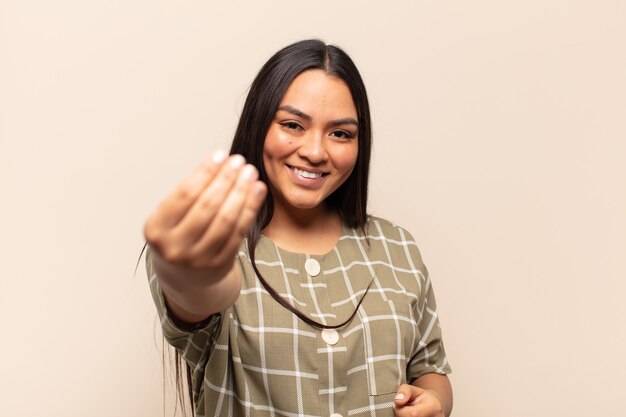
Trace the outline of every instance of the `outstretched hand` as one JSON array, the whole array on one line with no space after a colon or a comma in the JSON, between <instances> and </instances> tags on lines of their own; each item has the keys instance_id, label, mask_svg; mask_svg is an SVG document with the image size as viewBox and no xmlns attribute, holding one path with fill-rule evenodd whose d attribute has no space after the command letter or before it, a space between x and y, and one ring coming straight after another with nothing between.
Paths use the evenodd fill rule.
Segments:
<instances>
[{"instance_id":1,"label":"outstretched hand","mask_svg":"<svg viewBox=\"0 0 626 417\"><path fill-rule=\"evenodd\" d=\"M402 384L398 389L396 394L394 406L394 412L396 417L445 417L442 403L433 391L420 388L412 385Z\"/></svg>"},{"instance_id":2,"label":"outstretched hand","mask_svg":"<svg viewBox=\"0 0 626 417\"><path fill-rule=\"evenodd\" d=\"M244 236L255 218L267 191L265 184L257 180L258 173L255 167L247 164L241 155L228 156L224 151L216 151L177 187L157 208L146 222L144 232L148 243L159 252L164 259L172 264L224 273L232 267L236 252Z\"/></svg>"}]
</instances>

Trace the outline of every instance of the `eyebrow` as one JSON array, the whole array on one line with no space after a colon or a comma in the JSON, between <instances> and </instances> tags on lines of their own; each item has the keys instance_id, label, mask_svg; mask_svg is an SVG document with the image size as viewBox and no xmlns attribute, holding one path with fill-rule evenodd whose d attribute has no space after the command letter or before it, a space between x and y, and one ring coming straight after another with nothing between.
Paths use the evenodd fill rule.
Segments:
<instances>
[{"instance_id":1,"label":"eyebrow","mask_svg":"<svg viewBox=\"0 0 626 417\"><path fill-rule=\"evenodd\" d=\"M313 119L311 116L292 106L288 105L283 105L278 108L279 111L282 110L304 119L308 121L312 121ZM336 126L348 124L354 125L358 127L358 122L356 119L349 117L343 118L330 121L328 125L332 126Z\"/></svg>"}]
</instances>

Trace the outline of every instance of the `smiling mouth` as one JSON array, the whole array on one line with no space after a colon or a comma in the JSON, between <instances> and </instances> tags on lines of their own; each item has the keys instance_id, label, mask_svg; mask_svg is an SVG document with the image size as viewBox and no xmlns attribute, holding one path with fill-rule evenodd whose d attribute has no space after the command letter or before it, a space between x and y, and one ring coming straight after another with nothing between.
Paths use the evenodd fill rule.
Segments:
<instances>
[{"instance_id":1,"label":"smiling mouth","mask_svg":"<svg viewBox=\"0 0 626 417\"><path fill-rule=\"evenodd\" d=\"M289 168L295 172L295 174L302 178L313 179L319 178L325 175L327 175L327 173L317 172L311 172L298 168L291 166L288 165Z\"/></svg>"}]
</instances>

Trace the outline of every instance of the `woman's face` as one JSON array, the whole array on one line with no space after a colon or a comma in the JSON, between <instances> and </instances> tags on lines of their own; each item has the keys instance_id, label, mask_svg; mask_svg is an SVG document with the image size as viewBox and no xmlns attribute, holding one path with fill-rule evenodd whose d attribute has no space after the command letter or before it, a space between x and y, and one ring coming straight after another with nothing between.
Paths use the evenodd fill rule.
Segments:
<instances>
[{"instance_id":1,"label":"woman's face","mask_svg":"<svg viewBox=\"0 0 626 417\"><path fill-rule=\"evenodd\" d=\"M276 205L281 205L286 209L311 209L317 207L349 177L356 163L358 151L358 124L357 113L348 87L340 78L328 75L323 70L308 70L297 76L287 90L269 128L264 144L263 163L270 182L270 188Z\"/></svg>"}]
</instances>

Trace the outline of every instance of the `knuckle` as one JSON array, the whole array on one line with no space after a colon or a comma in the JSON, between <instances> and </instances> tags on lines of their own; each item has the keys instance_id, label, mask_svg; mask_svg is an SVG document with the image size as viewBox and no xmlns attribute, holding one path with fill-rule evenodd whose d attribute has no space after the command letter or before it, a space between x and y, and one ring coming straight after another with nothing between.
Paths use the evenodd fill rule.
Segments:
<instances>
[{"instance_id":1,"label":"knuckle","mask_svg":"<svg viewBox=\"0 0 626 417\"><path fill-rule=\"evenodd\" d=\"M186 259L186 252L181 246L175 245L170 245L162 249L162 255L165 260L172 263L183 263Z\"/></svg>"},{"instance_id":2,"label":"knuckle","mask_svg":"<svg viewBox=\"0 0 626 417\"><path fill-rule=\"evenodd\" d=\"M177 198L178 198L185 201L193 199L195 194L194 190L190 184L186 183L180 186L177 193Z\"/></svg>"},{"instance_id":3,"label":"knuckle","mask_svg":"<svg viewBox=\"0 0 626 417\"><path fill-rule=\"evenodd\" d=\"M233 227L237 222L238 218L237 214L232 211L224 212L220 219L220 223L224 225L227 229L232 229Z\"/></svg>"},{"instance_id":4,"label":"knuckle","mask_svg":"<svg viewBox=\"0 0 626 417\"><path fill-rule=\"evenodd\" d=\"M147 221L144 227L144 237L148 243L154 246L159 245L162 239L162 234L161 230L150 221Z\"/></svg>"},{"instance_id":5,"label":"knuckle","mask_svg":"<svg viewBox=\"0 0 626 417\"><path fill-rule=\"evenodd\" d=\"M204 211L208 211L210 212L216 209L218 202L213 198L208 197L210 196L203 196L198 202L200 208Z\"/></svg>"}]
</instances>

